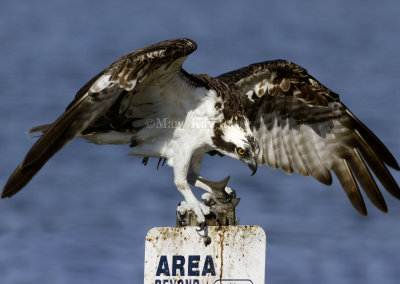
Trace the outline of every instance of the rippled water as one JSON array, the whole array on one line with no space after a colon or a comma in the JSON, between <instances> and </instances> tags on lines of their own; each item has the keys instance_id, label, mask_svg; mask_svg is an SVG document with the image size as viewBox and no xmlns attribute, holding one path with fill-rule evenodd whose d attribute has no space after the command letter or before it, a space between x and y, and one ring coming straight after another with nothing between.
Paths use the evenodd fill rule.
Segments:
<instances>
[{"instance_id":1,"label":"rippled water","mask_svg":"<svg viewBox=\"0 0 400 284\"><path fill-rule=\"evenodd\" d=\"M185 69L193 73L204 72L215 75L255 62L279 58L289 59L305 67L324 84L340 94L345 104L380 137L396 157L400 159L399 126L400 3L396 1L232 1L140 1L51 1L3 0L0 4L0 179L2 185L35 141L26 137L25 131L32 126L53 121L72 99L76 90L95 74L124 53L168 38L189 37L198 43L199 48L184 64ZM55 156L23 191L14 198L0 201L0 283L139 283L143 282L144 239L147 231L154 226L173 226L175 222L175 207L182 198L174 187L171 168L164 167L157 172L155 159L146 167L141 166L140 159L126 155L130 148L121 146L96 146L77 139ZM311 179L296 175L288 176L279 171L263 168L252 178L246 166L230 159L213 157L206 160L202 169L204 177L219 179L231 174L230 185L236 189L241 200L238 210L241 224L258 224L266 230L268 240L266 274L268 283L398 283L400 276L400 203L384 191L390 211L388 215L382 214L368 203L370 216L364 219L353 210L337 181L329 188ZM395 179L400 182L399 172L393 172Z\"/></svg>"}]
</instances>

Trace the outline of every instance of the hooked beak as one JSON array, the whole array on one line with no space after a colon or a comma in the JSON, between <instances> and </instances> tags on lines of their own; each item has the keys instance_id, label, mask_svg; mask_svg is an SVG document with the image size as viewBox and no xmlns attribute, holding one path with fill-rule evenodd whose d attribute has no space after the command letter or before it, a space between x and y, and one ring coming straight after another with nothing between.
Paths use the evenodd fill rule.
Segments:
<instances>
[{"instance_id":1,"label":"hooked beak","mask_svg":"<svg viewBox=\"0 0 400 284\"><path fill-rule=\"evenodd\" d=\"M252 172L251 176L253 176L257 171L257 163L255 159L253 162L248 163L249 168L253 171Z\"/></svg>"}]
</instances>

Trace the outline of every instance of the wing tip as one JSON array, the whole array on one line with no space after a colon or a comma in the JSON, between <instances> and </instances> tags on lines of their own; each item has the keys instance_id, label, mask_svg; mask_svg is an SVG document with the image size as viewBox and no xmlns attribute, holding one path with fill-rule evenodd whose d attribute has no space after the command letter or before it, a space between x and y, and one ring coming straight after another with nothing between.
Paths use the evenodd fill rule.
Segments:
<instances>
[{"instance_id":1,"label":"wing tip","mask_svg":"<svg viewBox=\"0 0 400 284\"><path fill-rule=\"evenodd\" d=\"M384 199L382 198L383 199L379 202L372 202L376 208L377 208L382 212L386 214L389 212L387 205Z\"/></svg>"},{"instance_id":2,"label":"wing tip","mask_svg":"<svg viewBox=\"0 0 400 284\"><path fill-rule=\"evenodd\" d=\"M1 195L1 199L9 198L16 194L17 192L21 190L22 186L21 188L15 187L17 186L12 186L11 183L13 180L14 179L10 179L4 187L2 192Z\"/></svg>"},{"instance_id":3,"label":"wing tip","mask_svg":"<svg viewBox=\"0 0 400 284\"><path fill-rule=\"evenodd\" d=\"M23 189L26 185L33 177L41 167L41 166L37 167L37 165L25 167L23 161L14 171L3 188L3 190L1 194L1 199L8 198L9 198L16 194Z\"/></svg>"},{"instance_id":4,"label":"wing tip","mask_svg":"<svg viewBox=\"0 0 400 284\"><path fill-rule=\"evenodd\" d=\"M396 186L393 186L389 188L386 188L387 191L394 197L399 200L400 200L400 189L398 185L396 183Z\"/></svg>"},{"instance_id":5,"label":"wing tip","mask_svg":"<svg viewBox=\"0 0 400 284\"><path fill-rule=\"evenodd\" d=\"M9 198L16 194L18 192L23 188L21 186L21 188L13 186L8 186L7 183L3 190L1 195L1 199Z\"/></svg>"},{"instance_id":6,"label":"wing tip","mask_svg":"<svg viewBox=\"0 0 400 284\"><path fill-rule=\"evenodd\" d=\"M394 164L392 165L388 165L391 167L395 170L400 171L400 167L396 160L394 160Z\"/></svg>"},{"instance_id":7,"label":"wing tip","mask_svg":"<svg viewBox=\"0 0 400 284\"><path fill-rule=\"evenodd\" d=\"M364 217L368 217L368 213L367 210L363 211L357 209L358 213L362 216Z\"/></svg>"},{"instance_id":8,"label":"wing tip","mask_svg":"<svg viewBox=\"0 0 400 284\"><path fill-rule=\"evenodd\" d=\"M385 205L387 204L383 204L380 206L376 206L378 205L374 204L377 209L379 209L382 213L387 214L388 214L389 211L387 206ZM367 208L355 208L359 214L365 217L369 216L368 215L368 213L366 209Z\"/></svg>"},{"instance_id":9,"label":"wing tip","mask_svg":"<svg viewBox=\"0 0 400 284\"><path fill-rule=\"evenodd\" d=\"M9 198L13 196L14 194L15 193L8 192L7 193L4 189L1 195L1 199Z\"/></svg>"},{"instance_id":10,"label":"wing tip","mask_svg":"<svg viewBox=\"0 0 400 284\"><path fill-rule=\"evenodd\" d=\"M392 154L386 148L387 152L387 155L382 157L381 158L384 163L390 167L395 170L400 171L400 167L398 163Z\"/></svg>"},{"instance_id":11,"label":"wing tip","mask_svg":"<svg viewBox=\"0 0 400 284\"><path fill-rule=\"evenodd\" d=\"M362 197L358 199L353 199L350 197L349 196L350 201L353 206L357 211L359 214L365 217L369 216L368 215L368 212L365 205L364 201Z\"/></svg>"}]
</instances>

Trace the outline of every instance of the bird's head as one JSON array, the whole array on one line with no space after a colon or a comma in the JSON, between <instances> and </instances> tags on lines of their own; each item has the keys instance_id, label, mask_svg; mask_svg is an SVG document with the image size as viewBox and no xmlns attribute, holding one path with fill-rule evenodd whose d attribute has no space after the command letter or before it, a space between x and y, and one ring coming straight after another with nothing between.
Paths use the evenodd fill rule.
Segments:
<instances>
[{"instance_id":1,"label":"bird's head","mask_svg":"<svg viewBox=\"0 0 400 284\"><path fill-rule=\"evenodd\" d=\"M246 163L252 171L253 176L257 170L257 159L259 151L259 145L250 128L248 119L243 116L236 116L229 120L225 120L214 124L214 134L212 138L212 141L216 150L222 154Z\"/></svg>"}]
</instances>

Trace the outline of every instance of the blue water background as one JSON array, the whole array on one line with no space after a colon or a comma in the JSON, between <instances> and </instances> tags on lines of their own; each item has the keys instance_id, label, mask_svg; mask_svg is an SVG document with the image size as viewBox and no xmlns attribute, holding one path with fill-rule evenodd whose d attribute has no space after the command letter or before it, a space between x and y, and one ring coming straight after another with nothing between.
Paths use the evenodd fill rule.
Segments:
<instances>
[{"instance_id":1,"label":"blue water background","mask_svg":"<svg viewBox=\"0 0 400 284\"><path fill-rule=\"evenodd\" d=\"M1 0L0 7L0 181L2 186L35 141L27 136L25 131L35 125L51 122L61 114L79 88L94 75L126 52L169 38L188 37L198 42L198 49L183 65L188 72L216 75L256 62L280 58L291 60L303 66L324 84L341 95L343 102L382 139L399 161L400 157L400 2L396 0L282 1L121 1ZM0 201L0 283L143 283L144 241L147 231L154 226L175 226L175 207L182 197L174 187L171 168L165 167L156 172L156 159L143 168L140 158L129 156L128 146L97 146L78 139L53 157L27 187L14 198ZM236 189L241 200L238 211L241 224L256 224L263 227L267 235L266 279L268 283L363 283L400 284L400 202L384 192L390 211L386 216L367 202L369 218L360 217L351 206L335 178L332 188L296 174L290 175L264 167L253 178L245 165L227 158L210 157L203 163L202 172L205 177L216 180L231 174L230 186ZM400 173L392 171L396 180L400 182Z\"/></svg>"}]
</instances>

